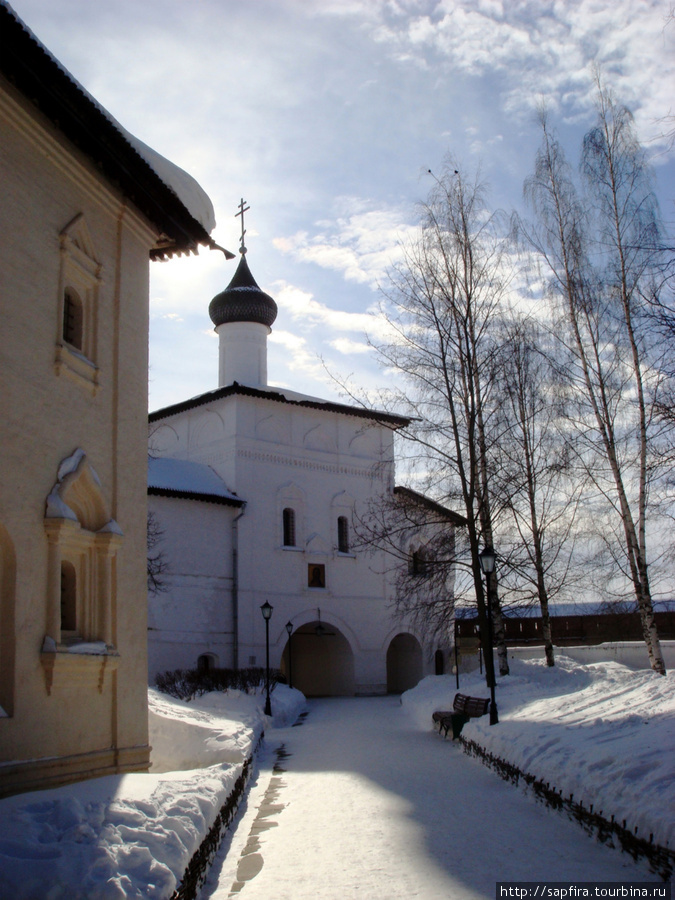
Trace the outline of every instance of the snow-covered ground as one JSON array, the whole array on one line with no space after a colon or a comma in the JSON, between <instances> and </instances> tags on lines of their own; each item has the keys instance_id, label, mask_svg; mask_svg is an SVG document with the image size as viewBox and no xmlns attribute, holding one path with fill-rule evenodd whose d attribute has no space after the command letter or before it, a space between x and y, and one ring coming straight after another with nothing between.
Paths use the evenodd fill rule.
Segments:
<instances>
[{"instance_id":1,"label":"snow-covered ground","mask_svg":"<svg viewBox=\"0 0 675 900\"><path fill-rule=\"evenodd\" d=\"M263 714L264 696L250 696L239 691L206 695L187 704L151 689L149 693L149 725L152 765L150 773L110 776L56 789L18 795L0 801L0 900L121 900L125 898L169 898L181 880L186 867L231 792L245 760L255 749L263 729L272 725ZM278 684L272 695L273 720L279 727L294 721L306 702L301 693Z\"/></svg>"},{"instance_id":2,"label":"snow-covered ground","mask_svg":"<svg viewBox=\"0 0 675 900\"><path fill-rule=\"evenodd\" d=\"M16 796L0 801L0 900L107 900L170 897L191 858L232 789L263 728L273 743L274 729L288 726L305 706L302 695L280 684L272 694L273 723L262 715L262 699L235 692L207 695L187 705L150 690L150 730L154 764L151 773L98 779L71 786ZM611 814L663 845L675 844L675 677L633 671L614 663L581 665L561 657L552 671L538 661L514 662L511 675L498 685L500 724L491 728L486 718L467 723L463 735L528 772L543 778L565 793L595 804L608 819ZM430 732L432 711L451 707L455 689L455 676L429 677L393 707L393 715L402 717L412 729ZM461 677L460 691L487 697L484 681L477 673ZM430 753L443 752L443 741L434 737ZM410 761L411 779L416 761Z\"/></svg>"},{"instance_id":3,"label":"snow-covered ground","mask_svg":"<svg viewBox=\"0 0 675 900\"><path fill-rule=\"evenodd\" d=\"M564 794L593 807L608 820L612 817L648 840L651 832L656 843L675 850L675 672L671 671L665 678L647 670L636 671L614 662L581 664L557 655L555 668L547 668L542 660L510 661L511 675L498 679L497 698L500 724L490 727L487 716L469 721L461 735L475 741L491 753L542 779ZM403 695L403 706L422 729L428 726L434 709L451 709L456 687L454 675L424 679L415 689ZM477 672L460 678L460 691L471 695L489 697L484 680Z\"/></svg>"}]
</instances>

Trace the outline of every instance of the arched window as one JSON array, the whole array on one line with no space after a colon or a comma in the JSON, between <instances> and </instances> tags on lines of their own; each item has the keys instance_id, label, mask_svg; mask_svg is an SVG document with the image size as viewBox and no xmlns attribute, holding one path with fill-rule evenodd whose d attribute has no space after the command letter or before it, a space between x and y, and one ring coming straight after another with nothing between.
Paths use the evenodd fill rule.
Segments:
<instances>
[{"instance_id":1,"label":"arched window","mask_svg":"<svg viewBox=\"0 0 675 900\"><path fill-rule=\"evenodd\" d=\"M56 483L47 497L44 524L48 542L48 601L46 637L54 644L61 644L63 630L66 641L101 642L113 646L113 612L116 600L116 580L114 576L114 560L122 542L122 531L110 516L99 478L90 465L83 450L79 448L61 462Z\"/></svg>"},{"instance_id":2,"label":"arched window","mask_svg":"<svg viewBox=\"0 0 675 900\"><path fill-rule=\"evenodd\" d=\"M63 328L62 332L64 341L79 350L83 350L83 305L77 293L71 288L66 288L64 293L63 314Z\"/></svg>"},{"instance_id":3,"label":"arched window","mask_svg":"<svg viewBox=\"0 0 675 900\"><path fill-rule=\"evenodd\" d=\"M77 584L76 571L74 565L68 561L63 561L61 565L61 632L76 632L77 628Z\"/></svg>"},{"instance_id":4,"label":"arched window","mask_svg":"<svg viewBox=\"0 0 675 900\"><path fill-rule=\"evenodd\" d=\"M198 657L197 664L197 671L202 674L210 672L214 670L216 666L216 660L213 654L207 653L209 654L203 654Z\"/></svg>"},{"instance_id":5,"label":"arched window","mask_svg":"<svg viewBox=\"0 0 675 900\"><path fill-rule=\"evenodd\" d=\"M338 516L338 551L342 553L349 553L349 524L346 516Z\"/></svg>"},{"instance_id":6,"label":"arched window","mask_svg":"<svg viewBox=\"0 0 675 900\"><path fill-rule=\"evenodd\" d=\"M420 548L412 551L409 562L409 573L410 575L422 577L428 575L428 565L427 556L423 548Z\"/></svg>"},{"instance_id":7,"label":"arched window","mask_svg":"<svg viewBox=\"0 0 675 900\"><path fill-rule=\"evenodd\" d=\"M295 511L291 508L284 508L283 513L283 545L292 547L296 546L295 519Z\"/></svg>"},{"instance_id":8,"label":"arched window","mask_svg":"<svg viewBox=\"0 0 675 900\"><path fill-rule=\"evenodd\" d=\"M97 364L98 354L98 297L101 284L102 269L83 213L78 213L59 234L61 247L58 295L59 302L55 306L57 321L55 356L55 370L57 375L65 375L77 382L93 395L98 391L100 371Z\"/></svg>"}]
</instances>

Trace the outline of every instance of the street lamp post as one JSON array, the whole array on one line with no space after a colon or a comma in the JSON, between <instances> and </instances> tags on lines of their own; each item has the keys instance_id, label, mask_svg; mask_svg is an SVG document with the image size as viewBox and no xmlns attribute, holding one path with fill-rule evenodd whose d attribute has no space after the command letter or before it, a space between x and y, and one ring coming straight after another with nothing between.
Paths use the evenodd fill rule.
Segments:
<instances>
[{"instance_id":1,"label":"street lamp post","mask_svg":"<svg viewBox=\"0 0 675 900\"><path fill-rule=\"evenodd\" d=\"M285 626L287 631L288 637L288 656L289 678L289 686L292 690L292 645L291 641L293 629L293 623L289 620Z\"/></svg>"},{"instance_id":2,"label":"street lamp post","mask_svg":"<svg viewBox=\"0 0 675 900\"><path fill-rule=\"evenodd\" d=\"M273 608L267 600L260 608L266 625L266 701L264 711L265 715L271 716L270 686L269 667L269 621L272 614Z\"/></svg>"},{"instance_id":3,"label":"street lamp post","mask_svg":"<svg viewBox=\"0 0 675 900\"><path fill-rule=\"evenodd\" d=\"M459 679L459 669L458 646L458 627L457 618L455 612L454 623L454 652L455 664L456 684L456 688L458 691L460 686Z\"/></svg>"},{"instance_id":4,"label":"street lamp post","mask_svg":"<svg viewBox=\"0 0 675 900\"><path fill-rule=\"evenodd\" d=\"M493 627L491 597L491 575L495 572L496 554L492 546L486 546L479 554L479 561L481 570L485 576L487 605L487 626L488 630L487 639L488 645L485 651L490 653L490 689L491 693L490 714L490 726L498 723L498 713L495 695L495 674L493 650Z\"/></svg>"}]
</instances>

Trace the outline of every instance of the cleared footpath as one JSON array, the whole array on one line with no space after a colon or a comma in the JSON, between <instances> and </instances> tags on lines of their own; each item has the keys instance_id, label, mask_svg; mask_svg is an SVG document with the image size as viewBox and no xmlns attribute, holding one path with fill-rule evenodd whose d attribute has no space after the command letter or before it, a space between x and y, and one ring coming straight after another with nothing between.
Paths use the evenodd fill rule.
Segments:
<instances>
[{"instance_id":1,"label":"cleared footpath","mask_svg":"<svg viewBox=\"0 0 675 900\"><path fill-rule=\"evenodd\" d=\"M645 866L587 836L582 829L505 782L436 733L415 730L395 697L314 700L301 726L269 731L257 776L231 839L227 839L199 900L221 900L235 896L247 900L299 900L319 898L338 900L409 898L494 898L496 882L535 881L547 882L658 881Z\"/></svg>"}]
</instances>

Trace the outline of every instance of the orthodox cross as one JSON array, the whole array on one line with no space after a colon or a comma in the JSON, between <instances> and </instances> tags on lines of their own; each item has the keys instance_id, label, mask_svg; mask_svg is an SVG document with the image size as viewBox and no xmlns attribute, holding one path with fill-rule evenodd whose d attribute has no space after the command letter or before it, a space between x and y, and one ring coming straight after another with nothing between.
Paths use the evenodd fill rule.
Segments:
<instances>
[{"instance_id":1,"label":"orthodox cross","mask_svg":"<svg viewBox=\"0 0 675 900\"><path fill-rule=\"evenodd\" d=\"M239 205L239 212L235 214L235 218L241 216L241 235L240 239L241 243L240 252L242 255L246 254L247 250L244 243L244 238L246 231L244 224L244 213L250 209L250 206L245 205L246 201L242 198Z\"/></svg>"}]
</instances>

